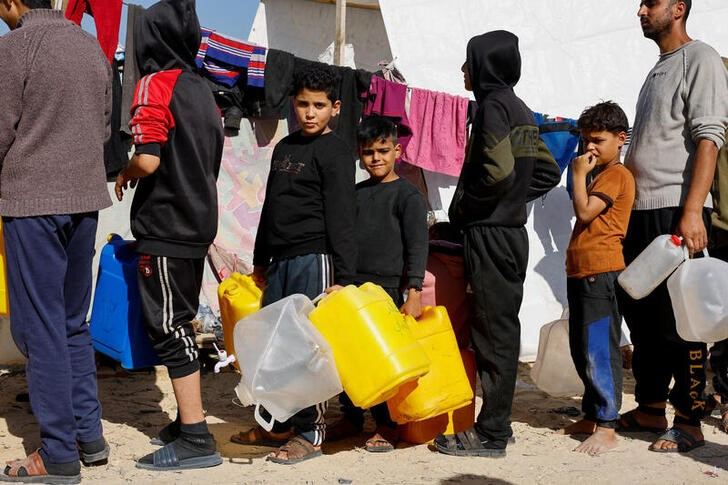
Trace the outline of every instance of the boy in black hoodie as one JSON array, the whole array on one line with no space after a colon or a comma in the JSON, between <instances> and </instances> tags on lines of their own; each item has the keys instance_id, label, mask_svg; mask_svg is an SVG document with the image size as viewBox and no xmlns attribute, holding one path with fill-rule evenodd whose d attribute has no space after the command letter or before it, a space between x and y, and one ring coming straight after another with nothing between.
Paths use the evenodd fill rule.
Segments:
<instances>
[{"instance_id":1,"label":"boy in black hoodie","mask_svg":"<svg viewBox=\"0 0 728 485\"><path fill-rule=\"evenodd\" d=\"M139 257L138 278L144 325L154 347L169 372L178 406L177 419L160 432L159 441L166 446L138 460L137 467L155 470L174 470L214 466L222 463L213 435L209 433L202 408L198 351L191 321L196 315L205 257L217 231L217 202L216 181L220 166L224 139L220 114L213 97L204 80L195 73L195 57L201 37L194 0L162 0L145 11L135 27L137 61L143 75L136 88L130 125L136 153L116 181L116 193L119 200L123 198L123 190L138 183L131 209L131 227L136 240Z\"/></svg>"},{"instance_id":2,"label":"boy in black hoodie","mask_svg":"<svg viewBox=\"0 0 728 485\"><path fill-rule=\"evenodd\" d=\"M474 92L478 107L457 189L449 210L450 222L463 229L466 270L474 296L475 310L471 326L472 340L483 390L483 406L473 429L454 435L439 435L434 442L440 452L451 455L500 457L506 454L506 446L512 436L510 416L515 385L520 344L520 328L519 313L528 258L528 236L524 226L527 219L526 203L544 194L560 181L560 170L553 157L539 137L539 131L531 111L512 89L520 78L521 60L516 35L505 31L493 31L473 38L468 42L466 62L463 66L465 88Z\"/></svg>"}]
</instances>

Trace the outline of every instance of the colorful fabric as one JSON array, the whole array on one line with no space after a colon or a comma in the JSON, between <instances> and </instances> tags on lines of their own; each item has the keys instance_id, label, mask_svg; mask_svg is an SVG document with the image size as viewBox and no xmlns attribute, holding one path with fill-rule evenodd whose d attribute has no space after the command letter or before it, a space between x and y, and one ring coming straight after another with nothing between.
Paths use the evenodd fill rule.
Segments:
<instances>
[{"instance_id":1,"label":"colorful fabric","mask_svg":"<svg viewBox=\"0 0 728 485\"><path fill-rule=\"evenodd\" d=\"M84 12L90 14L94 19L96 30L97 38L106 57L112 64L118 43L122 7L122 0L70 0L65 13L66 18L80 26Z\"/></svg>"},{"instance_id":2,"label":"colorful fabric","mask_svg":"<svg viewBox=\"0 0 728 485\"><path fill-rule=\"evenodd\" d=\"M464 161L467 138L467 131L468 99L463 97L421 89L413 88L411 92L410 102L409 119L413 134L411 139L404 151L403 159L412 164L429 171L458 177Z\"/></svg>"},{"instance_id":3,"label":"colorful fabric","mask_svg":"<svg viewBox=\"0 0 728 485\"><path fill-rule=\"evenodd\" d=\"M213 80L227 86L234 86L245 69L247 71L247 86L264 87L266 48L242 41L232 37L218 33L206 28L201 28L201 42L196 58L197 68L204 69Z\"/></svg>"}]
</instances>

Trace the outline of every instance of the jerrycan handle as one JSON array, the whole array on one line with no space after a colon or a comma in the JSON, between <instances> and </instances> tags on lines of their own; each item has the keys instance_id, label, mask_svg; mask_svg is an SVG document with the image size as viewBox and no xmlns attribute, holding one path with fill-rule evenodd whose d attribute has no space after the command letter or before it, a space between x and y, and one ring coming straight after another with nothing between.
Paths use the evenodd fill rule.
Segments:
<instances>
[{"instance_id":1,"label":"jerrycan handle","mask_svg":"<svg viewBox=\"0 0 728 485\"><path fill-rule=\"evenodd\" d=\"M326 292L323 292L317 296L312 300L312 304L315 306L316 306L318 302L328 295Z\"/></svg>"},{"instance_id":2,"label":"jerrycan handle","mask_svg":"<svg viewBox=\"0 0 728 485\"><path fill-rule=\"evenodd\" d=\"M275 421L275 419L272 415L269 422L265 421L260 412L261 405L259 403L255 405L254 418L262 428L269 432L272 431Z\"/></svg>"}]
</instances>

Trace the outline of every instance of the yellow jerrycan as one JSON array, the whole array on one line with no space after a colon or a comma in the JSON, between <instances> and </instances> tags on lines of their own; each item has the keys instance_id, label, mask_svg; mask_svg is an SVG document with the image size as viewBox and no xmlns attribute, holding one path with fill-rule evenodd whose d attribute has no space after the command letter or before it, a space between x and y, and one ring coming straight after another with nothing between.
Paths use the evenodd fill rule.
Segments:
<instances>
[{"instance_id":1,"label":"yellow jerrycan","mask_svg":"<svg viewBox=\"0 0 728 485\"><path fill-rule=\"evenodd\" d=\"M399 426L399 439L412 444L422 444L432 442L439 433L453 434L464 431L474 426L475 418L475 400L473 399L467 406L430 418L421 421L409 422ZM473 392L475 391L477 370L474 351L466 349L460 351L463 363Z\"/></svg>"},{"instance_id":2,"label":"yellow jerrycan","mask_svg":"<svg viewBox=\"0 0 728 485\"><path fill-rule=\"evenodd\" d=\"M234 327L239 320L255 312L261 308L262 291L256 285L250 276L234 272L230 276L221 282L218 288L218 296L222 322L224 343L228 355L234 354ZM238 359L232 364L239 370Z\"/></svg>"},{"instance_id":3,"label":"yellow jerrycan","mask_svg":"<svg viewBox=\"0 0 728 485\"><path fill-rule=\"evenodd\" d=\"M430 362L424 350L414 337L403 316L390 297L380 286L366 282L358 288L352 284L324 297L309 315L310 320L331 346L343 388L355 405L365 409L385 401L396 394L398 387L404 383L414 380L428 372Z\"/></svg>"},{"instance_id":4,"label":"yellow jerrycan","mask_svg":"<svg viewBox=\"0 0 728 485\"><path fill-rule=\"evenodd\" d=\"M0 315L9 316L9 305L7 281L6 270L6 258L3 232L1 219L0 222Z\"/></svg>"},{"instance_id":5,"label":"yellow jerrycan","mask_svg":"<svg viewBox=\"0 0 728 485\"><path fill-rule=\"evenodd\" d=\"M430 371L416 381L402 385L396 395L387 402L391 418L399 424L426 419L466 406L473 400L473 392L469 383L455 335L445 306L435 307L425 307L419 321L407 315L406 320L416 339L420 342L431 362Z\"/></svg>"}]
</instances>

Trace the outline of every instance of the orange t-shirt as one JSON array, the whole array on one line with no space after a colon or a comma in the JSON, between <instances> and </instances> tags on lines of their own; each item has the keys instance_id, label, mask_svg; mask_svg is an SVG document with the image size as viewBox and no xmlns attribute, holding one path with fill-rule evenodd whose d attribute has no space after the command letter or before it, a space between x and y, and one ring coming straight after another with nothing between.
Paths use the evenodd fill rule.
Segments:
<instances>
[{"instance_id":1,"label":"orange t-shirt","mask_svg":"<svg viewBox=\"0 0 728 485\"><path fill-rule=\"evenodd\" d=\"M621 270L625 268L622 242L626 233L635 197L635 183L632 173L620 163L606 168L596 176L587 189L588 196L596 196L607 202L607 207L588 224L576 222L566 254L566 272L568 278L581 278L595 274Z\"/></svg>"}]
</instances>

